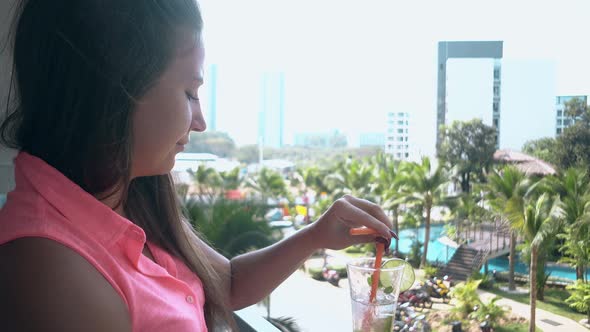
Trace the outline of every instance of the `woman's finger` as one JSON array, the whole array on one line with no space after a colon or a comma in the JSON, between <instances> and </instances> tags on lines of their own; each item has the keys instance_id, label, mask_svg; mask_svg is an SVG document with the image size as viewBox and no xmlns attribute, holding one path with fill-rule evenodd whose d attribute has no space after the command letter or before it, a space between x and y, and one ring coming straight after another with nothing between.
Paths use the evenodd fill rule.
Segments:
<instances>
[{"instance_id":1,"label":"woman's finger","mask_svg":"<svg viewBox=\"0 0 590 332\"><path fill-rule=\"evenodd\" d=\"M364 235L360 236L352 236L351 239L351 243L354 244L362 244L374 242L376 241L376 237L371 235Z\"/></svg>"},{"instance_id":2,"label":"woman's finger","mask_svg":"<svg viewBox=\"0 0 590 332\"><path fill-rule=\"evenodd\" d=\"M376 230L379 234L381 236L387 239L391 239L392 235L388 226L370 214L352 204L348 201L344 199L339 199L334 204L334 215L352 227L364 226Z\"/></svg>"},{"instance_id":3,"label":"woman's finger","mask_svg":"<svg viewBox=\"0 0 590 332\"><path fill-rule=\"evenodd\" d=\"M386 225L390 230L393 226L392 221L387 217L385 213L380 206L372 202L349 195L346 195L342 198L358 208L361 209L371 215L375 218L379 220Z\"/></svg>"}]
</instances>

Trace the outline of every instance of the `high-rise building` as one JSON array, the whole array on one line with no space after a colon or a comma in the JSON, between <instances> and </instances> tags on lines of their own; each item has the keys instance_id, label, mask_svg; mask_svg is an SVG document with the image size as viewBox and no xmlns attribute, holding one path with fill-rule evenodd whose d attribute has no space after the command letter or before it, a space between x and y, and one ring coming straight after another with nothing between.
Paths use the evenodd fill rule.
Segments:
<instances>
[{"instance_id":1,"label":"high-rise building","mask_svg":"<svg viewBox=\"0 0 590 332\"><path fill-rule=\"evenodd\" d=\"M385 144L385 152L392 155L395 159L402 160L406 160L410 159L409 120L409 113L405 112L388 112L387 117L387 128Z\"/></svg>"},{"instance_id":2,"label":"high-rise building","mask_svg":"<svg viewBox=\"0 0 590 332\"><path fill-rule=\"evenodd\" d=\"M258 134L259 140L265 146L278 148L283 146L284 133L285 101L285 80L284 73L263 73L261 83L261 98L259 116L259 123Z\"/></svg>"},{"instance_id":3,"label":"high-rise building","mask_svg":"<svg viewBox=\"0 0 590 332\"><path fill-rule=\"evenodd\" d=\"M485 125L493 126L496 130L496 144L498 148L520 150L525 142L544 137L554 136L556 131L555 102L556 66L552 60L535 59L517 60L503 57L503 41L478 42L465 41L467 42L439 42L437 124L437 148L440 147L442 136L441 125L448 125L454 121L468 121L478 117ZM449 69L452 71L451 80L447 75Z\"/></svg>"},{"instance_id":4,"label":"high-rise building","mask_svg":"<svg viewBox=\"0 0 590 332\"><path fill-rule=\"evenodd\" d=\"M524 144L529 141L545 137L554 137L556 130L555 104L556 100L556 66L553 60L527 59L504 59L502 66L502 102L501 109L502 113L499 125L499 145L501 149L521 150Z\"/></svg>"},{"instance_id":5,"label":"high-rise building","mask_svg":"<svg viewBox=\"0 0 590 332\"><path fill-rule=\"evenodd\" d=\"M337 130L334 130L330 132L318 132L296 133L294 136L294 146L306 147L319 148L342 148L348 146L348 141L346 135Z\"/></svg>"},{"instance_id":6,"label":"high-rise building","mask_svg":"<svg viewBox=\"0 0 590 332\"><path fill-rule=\"evenodd\" d=\"M437 96L437 142L436 140L437 153L442 142L443 136L441 126L450 124L447 120L453 116L449 117L447 105L447 61L450 59L494 59L493 78L492 122L488 124L489 114L483 114L483 122L496 128L496 134L499 138L500 111L501 81L501 60L503 57L503 41L442 41L438 43L438 62L437 71L438 75ZM471 120L471 118L467 119L458 118L459 121Z\"/></svg>"},{"instance_id":7,"label":"high-rise building","mask_svg":"<svg viewBox=\"0 0 590 332\"><path fill-rule=\"evenodd\" d=\"M384 147L386 139L386 135L382 132L369 132L367 133L361 133L359 136L359 146L362 147Z\"/></svg>"},{"instance_id":8,"label":"high-rise building","mask_svg":"<svg viewBox=\"0 0 590 332\"><path fill-rule=\"evenodd\" d=\"M574 99L579 99L585 104L587 104L587 96L583 96L556 96L556 103L555 107L556 113L556 130L555 132L556 136L561 135L566 128L570 126L575 122L575 118L565 115L565 104L570 101Z\"/></svg>"},{"instance_id":9,"label":"high-rise building","mask_svg":"<svg viewBox=\"0 0 590 332\"><path fill-rule=\"evenodd\" d=\"M211 131L217 131L217 65L212 63L209 67L207 78L208 92L207 118L206 120L208 129Z\"/></svg>"}]
</instances>

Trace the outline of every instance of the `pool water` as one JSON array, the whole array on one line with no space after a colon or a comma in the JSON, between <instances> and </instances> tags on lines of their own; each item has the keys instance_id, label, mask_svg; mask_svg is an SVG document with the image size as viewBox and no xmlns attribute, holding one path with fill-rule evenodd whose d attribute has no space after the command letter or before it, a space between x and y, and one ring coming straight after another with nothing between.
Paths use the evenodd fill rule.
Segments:
<instances>
[{"instance_id":1,"label":"pool water","mask_svg":"<svg viewBox=\"0 0 590 332\"><path fill-rule=\"evenodd\" d=\"M444 225L431 225L430 238L428 249L427 258L429 262L437 262L445 263L450 260L455 251L455 248L446 245L437 240L444 235ZM410 252L412 243L414 242L416 238L423 243L424 241L424 228L413 228L400 231L399 238L399 251L404 254L408 254ZM395 250L395 242L392 242L391 249ZM422 251L423 253L423 246Z\"/></svg>"},{"instance_id":2,"label":"pool water","mask_svg":"<svg viewBox=\"0 0 590 332\"><path fill-rule=\"evenodd\" d=\"M550 277L555 277L565 279L576 280L576 276L575 269L570 267L554 266L546 266L546 273L550 273ZM488 271L496 270L499 271L509 271L509 260L505 257L498 257L488 261ZM529 270L528 266L518 259L515 265L515 272L524 274L528 274ZM590 277L590 267L586 271L586 275ZM483 267L482 270L483 273Z\"/></svg>"},{"instance_id":3,"label":"pool water","mask_svg":"<svg viewBox=\"0 0 590 332\"><path fill-rule=\"evenodd\" d=\"M427 258L429 262L433 263L437 262L444 263L448 262L452 257L456 249L446 245L437 240L444 235L444 225L432 225L431 230ZM399 236L399 249L401 253L406 254L410 252L411 246L417 237L420 242L424 242L424 227L401 230ZM551 273L550 276L553 277L576 280L576 276L575 269L570 267L554 266L546 266L546 273ZM489 260L488 265L489 271L495 270L500 271L509 271L509 262L507 257L500 257ZM528 266L519 260L515 263L515 272L524 274L528 274ZM395 242L392 242L391 249L395 250ZM590 267L585 273L590 277Z\"/></svg>"}]
</instances>

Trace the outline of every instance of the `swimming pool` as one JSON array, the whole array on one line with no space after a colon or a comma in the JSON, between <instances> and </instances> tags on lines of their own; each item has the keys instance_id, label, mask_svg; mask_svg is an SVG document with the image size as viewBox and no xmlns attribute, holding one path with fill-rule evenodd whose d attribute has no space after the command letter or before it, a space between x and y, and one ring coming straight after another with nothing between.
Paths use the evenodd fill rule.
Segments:
<instances>
[{"instance_id":1,"label":"swimming pool","mask_svg":"<svg viewBox=\"0 0 590 332\"><path fill-rule=\"evenodd\" d=\"M437 240L444 235L444 225L431 225L430 238L427 257L427 260L432 263L436 262L445 263L450 260L455 251L455 248L446 245ZM399 244L399 251L407 255L410 251L412 243L414 242L416 238L422 243L424 240L424 227L419 228L413 228L401 230L399 236L400 239ZM391 249L395 249L395 242L392 242Z\"/></svg>"},{"instance_id":2,"label":"swimming pool","mask_svg":"<svg viewBox=\"0 0 590 332\"><path fill-rule=\"evenodd\" d=\"M576 276L575 269L568 267L559 266L551 265L547 265L546 268L546 273L550 273L550 277L554 277L573 280L576 280ZM488 270L507 271L509 270L509 260L505 257L498 257L488 261ZM529 270L528 266L518 259L515 265L515 272L524 274L528 274ZM586 271L586 275L590 276L590 267ZM483 267L482 270L483 273Z\"/></svg>"},{"instance_id":3,"label":"swimming pool","mask_svg":"<svg viewBox=\"0 0 590 332\"><path fill-rule=\"evenodd\" d=\"M444 225L432 225L431 229L427 260L431 263L439 262L444 264L450 260L456 249L437 240L444 235ZM401 253L408 254L412 244L416 238L422 242L424 241L424 227L401 230L399 236L399 248ZM575 269L568 267L549 265L546 268L546 273L551 273L550 276L553 277L576 280L576 276ZM509 262L507 257L498 257L488 261L488 267L489 271L493 270L502 271L509 271ZM528 267L518 259L515 265L515 272L524 274L528 274ZM590 277L590 267L585 273ZM395 249L395 242L392 242L391 249Z\"/></svg>"}]
</instances>

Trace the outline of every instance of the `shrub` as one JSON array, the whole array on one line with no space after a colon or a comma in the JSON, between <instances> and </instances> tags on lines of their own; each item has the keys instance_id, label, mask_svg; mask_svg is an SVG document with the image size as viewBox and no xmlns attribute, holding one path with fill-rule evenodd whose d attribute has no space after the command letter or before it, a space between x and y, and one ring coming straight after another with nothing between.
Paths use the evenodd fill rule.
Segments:
<instances>
[{"instance_id":1,"label":"shrub","mask_svg":"<svg viewBox=\"0 0 590 332\"><path fill-rule=\"evenodd\" d=\"M424 271L427 278L431 278L436 276L438 272L438 268L435 267L430 265L427 265L424 267Z\"/></svg>"},{"instance_id":2,"label":"shrub","mask_svg":"<svg viewBox=\"0 0 590 332\"><path fill-rule=\"evenodd\" d=\"M480 302L477 310L469 314L469 318L475 319L481 322L487 319L492 325L492 327L495 327L495 323L504 318L507 312L505 308L498 305L495 303L502 297L496 296L487 303Z\"/></svg>"},{"instance_id":3,"label":"shrub","mask_svg":"<svg viewBox=\"0 0 590 332\"><path fill-rule=\"evenodd\" d=\"M352 245L354 246L347 247L344 251L347 253L361 253L363 252L361 246L357 245Z\"/></svg>"},{"instance_id":4,"label":"shrub","mask_svg":"<svg viewBox=\"0 0 590 332\"><path fill-rule=\"evenodd\" d=\"M410 249L410 253L408 255L408 262L415 268L419 268L421 260L422 252L421 253L422 243L418 240L416 239L412 244Z\"/></svg>"},{"instance_id":5,"label":"shrub","mask_svg":"<svg viewBox=\"0 0 590 332\"><path fill-rule=\"evenodd\" d=\"M572 291L571 296L564 301L568 304L574 309L580 312L587 314L588 321L590 322L590 283L577 280L575 284L567 286L567 289Z\"/></svg>"},{"instance_id":6,"label":"shrub","mask_svg":"<svg viewBox=\"0 0 590 332\"><path fill-rule=\"evenodd\" d=\"M479 280L472 280L456 285L451 291L451 295L456 301L456 306L452 310L453 312L458 314L462 319L467 317L470 313L474 311L474 306L481 306L481 301L477 292L477 290L481 281Z\"/></svg>"},{"instance_id":7,"label":"shrub","mask_svg":"<svg viewBox=\"0 0 590 332\"><path fill-rule=\"evenodd\" d=\"M212 246L218 249L225 257L230 258L245 252L265 247L276 241L272 236L272 229L262 218L266 207L254 202L242 201L233 201L222 199L216 200L212 203L207 203L197 199L191 198L183 202L183 212L192 224Z\"/></svg>"},{"instance_id":8,"label":"shrub","mask_svg":"<svg viewBox=\"0 0 590 332\"><path fill-rule=\"evenodd\" d=\"M313 279L318 280L324 280L322 274L322 267L312 267L308 269L308 272ZM334 265L335 266L328 265L328 269L336 270L335 271L339 273L340 278L345 278L347 277L347 273L346 266Z\"/></svg>"},{"instance_id":9,"label":"shrub","mask_svg":"<svg viewBox=\"0 0 590 332\"><path fill-rule=\"evenodd\" d=\"M478 280L480 281L479 286L480 289L492 289L494 284L494 279L490 276L488 274L484 274L477 271L474 271L468 280Z\"/></svg>"}]
</instances>

